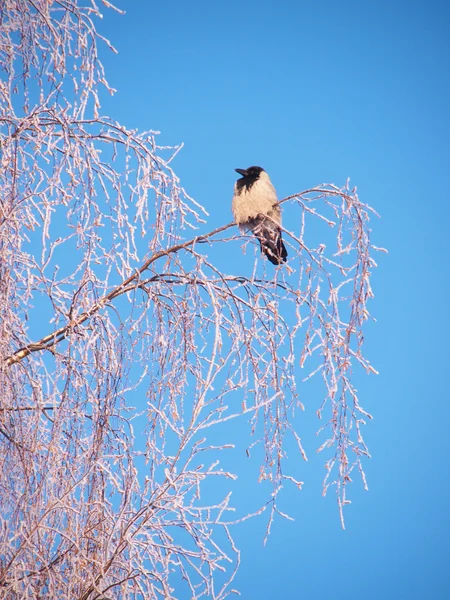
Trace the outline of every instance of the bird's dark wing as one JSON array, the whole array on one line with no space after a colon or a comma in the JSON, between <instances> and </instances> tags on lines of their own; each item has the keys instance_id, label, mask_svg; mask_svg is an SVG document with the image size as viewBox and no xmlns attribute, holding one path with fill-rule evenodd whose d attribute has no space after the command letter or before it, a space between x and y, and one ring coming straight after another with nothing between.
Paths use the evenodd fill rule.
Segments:
<instances>
[{"instance_id":1,"label":"bird's dark wing","mask_svg":"<svg viewBox=\"0 0 450 600\"><path fill-rule=\"evenodd\" d=\"M280 227L271 219L263 215L259 215L257 218L253 219L249 223L249 227L260 242L261 250L272 264L277 265L287 261L287 251L282 239L282 235Z\"/></svg>"}]
</instances>

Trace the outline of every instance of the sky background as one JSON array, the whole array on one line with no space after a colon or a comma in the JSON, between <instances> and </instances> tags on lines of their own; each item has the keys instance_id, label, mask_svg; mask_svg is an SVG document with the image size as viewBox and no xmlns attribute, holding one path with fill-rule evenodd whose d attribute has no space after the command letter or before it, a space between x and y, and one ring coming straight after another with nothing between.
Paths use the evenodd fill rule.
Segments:
<instances>
[{"instance_id":1,"label":"sky background","mask_svg":"<svg viewBox=\"0 0 450 600\"><path fill-rule=\"evenodd\" d=\"M119 91L113 98L104 97L101 111L131 128L159 130L162 145L186 144L172 165L186 190L209 211L207 230L231 221L230 205L236 167L262 165L270 174L280 198L325 182L342 186L349 176L362 201L371 204L382 217L373 224L372 242L390 250L377 256L379 267L372 276L375 295L370 307L378 322L367 327L365 352L381 375L360 378L358 386L362 403L375 417L364 431L373 458L365 464L370 491L365 493L357 477L349 493L353 503L346 511L346 531L341 530L335 497L322 498L323 458L309 451L310 461L302 466L303 492L286 491L284 505L296 522L277 520L265 549L262 544L266 522L261 517L234 529L235 539L242 552L241 569L234 583L244 599L305 598L387 599L450 598L450 489L448 473L450 442L448 264L449 255L450 95L450 4L446 2L365 2L299 1L155 2L118 0L117 5L127 11L124 17L106 9L98 30L112 41L120 53L116 56L104 49L102 59L110 83ZM318 428L312 418L304 426Z\"/></svg>"}]
</instances>

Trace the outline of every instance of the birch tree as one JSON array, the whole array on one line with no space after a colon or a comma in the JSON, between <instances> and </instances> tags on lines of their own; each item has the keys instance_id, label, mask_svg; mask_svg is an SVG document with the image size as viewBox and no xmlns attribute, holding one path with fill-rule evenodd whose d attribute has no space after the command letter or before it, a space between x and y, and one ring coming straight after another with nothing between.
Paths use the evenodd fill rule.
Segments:
<instances>
[{"instance_id":1,"label":"birch tree","mask_svg":"<svg viewBox=\"0 0 450 600\"><path fill-rule=\"evenodd\" d=\"M298 465L307 457L293 415L304 408L297 393L303 379L314 376L323 380L323 395L314 399L322 428L320 449L326 453L324 493L333 487L342 521L352 471L359 472L366 486L362 460L368 453L361 428L371 416L361 405L351 377L354 370L375 371L362 352L364 323L369 319L370 275L375 266L368 219L375 213L350 186L320 185L280 200L291 216L282 236L289 246L289 263L275 270L255 252L254 269L246 273L235 260L222 269L218 249L226 245L231 253L252 252L256 244L240 235L232 222L211 231L207 212L184 189L171 164L180 147L163 147L154 131L134 131L101 112L101 95L112 93L98 55L115 49L96 29L101 8L87 0L4 0L1 4L0 51L1 74L0 89L0 362L0 596L7 598L72 598L80 600L199 597L224 598L231 593L240 553L233 540L233 528L250 516L232 504L231 488L239 473L222 468L223 458L233 447L232 425L240 420L248 426L243 458L261 457L259 480L271 484L270 499L262 497L255 514L266 513L268 530L278 509L277 497L284 484L302 488L302 481L285 469L286 439L296 440ZM221 479L221 498L207 490ZM104 0L104 10L118 10Z\"/></svg>"}]
</instances>

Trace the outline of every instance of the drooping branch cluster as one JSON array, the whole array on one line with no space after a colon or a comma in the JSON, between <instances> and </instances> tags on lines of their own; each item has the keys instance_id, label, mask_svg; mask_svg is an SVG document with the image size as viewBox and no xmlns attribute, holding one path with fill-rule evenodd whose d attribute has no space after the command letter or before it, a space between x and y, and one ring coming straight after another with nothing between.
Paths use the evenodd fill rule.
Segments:
<instances>
[{"instance_id":1,"label":"drooping branch cluster","mask_svg":"<svg viewBox=\"0 0 450 600\"><path fill-rule=\"evenodd\" d=\"M277 496L285 482L301 487L301 460L307 457L295 415L303 406L298 396L301 367L323 378L325 392L318 411L326 426L327 476L323 490L334 484L341 513L353 468L363 471L362 459L368 452L360 429L369 413L362 409L352 381L352 369L374 370L362 353L363 325L369 317L370 273L375 266L369 228L371 209L360 202L355 190L325 184L282 200L288 224L283 236L289 247L289 263L276 271L260 258L254 241L228 233L232 223L207 232L204 209L185 193L170 164L178 149L159 146L157 133L137 133L100 114L100 86L108 87L97 55L96 4L80 7L79 2L9 0L2 15L0 58L7 74L0 91L0 189L0 474L0 587L8 597L133 598L209 597L221 599L229 593L240 558L231 533L234 526L250 515L230 502L237 470L234 454L260 461L259 481L270 482L269 495L254 504L254 513L269 510L269 527L278 508ZM252 273L244 269L239 241L257 253ZM299 448L295 469L286 463L286 446L292 439ZM227 247L226 265L220 249Z\"/></svg>"}]
</instances>

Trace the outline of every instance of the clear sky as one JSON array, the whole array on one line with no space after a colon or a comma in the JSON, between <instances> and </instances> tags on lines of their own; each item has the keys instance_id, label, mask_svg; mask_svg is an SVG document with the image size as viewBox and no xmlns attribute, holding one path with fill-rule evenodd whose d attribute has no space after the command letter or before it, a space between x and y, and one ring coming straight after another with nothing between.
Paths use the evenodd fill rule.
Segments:
<instances>
[{"instance_id":1,"label":"clear sky","mask_svg":"<svg viewBox=\"0 0 450 600\"><path fill-rule=\"evenodd\" d=\"M341 530L334 496L322 498L323 459L310 452L311 461L303 466L304 489L301 493L287 492L284 505L296 522L277 520L267 546L263 548L264 520L248 521L233 533L242 552L242 566L235 583L245 599L271 600L277 598L413 599L450 597L450 490L448 476L450 441L448 263L449 258L450 92L450 4L443 1L350 2L283 0L273 2L248 0L147 2L118 0L125 17L106 10L98 29L118 47L118 57L104 49L103 60L111 84L119 90L111 100L105 97L101 111L132 128L160 130L162 144L186 144L172 165L186 190L209 211L208 230L231 220L230 204L236 168L261 164L270 174L280 197L326 182L343 185L348 176L358 188L361 200L372 205L383 217L373 224L373 243L389 248L389 255L380 254L373 282L375 297L370 307L378 322L367 328L366 353L381 375L359 378L358 387L363 404L374 416L365 433L373 458L365 464L370 491L365 493L356 477L351 490L352 505L346 511L346 532ZM314 430L318 425L311 417L304 425Z\"/></svg>"}]
</instances>

